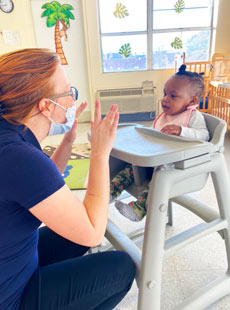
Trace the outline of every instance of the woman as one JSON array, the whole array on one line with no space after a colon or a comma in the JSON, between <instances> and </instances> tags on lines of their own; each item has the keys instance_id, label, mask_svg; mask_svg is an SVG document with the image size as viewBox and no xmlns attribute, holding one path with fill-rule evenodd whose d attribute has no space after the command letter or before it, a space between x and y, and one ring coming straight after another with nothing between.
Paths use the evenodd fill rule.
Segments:
<instances>
[{"instance_id":1,"label":"woman","mask_svg":"<svg viewBox=\"0 0 230 310\"><path fill-rule=\"evenodd\" d=\"M100 104L96 101L94 122L91 122L91 160L87 192L82 203L65 184L61 175L70 156L72 145L76 136L77 118L87 105L83 102L77 110L74 106L74 102L77 98L77 90L69 84L66 74L56 54L46 49L24 49L0 56L0 209L0 310L63 309L67 310L113 309L130 289L135 275L135 267L129 256L122 252L107 252L83 256L91 246L95 246L101 243L106 228L109 200L109 156L115 136L119 116L117 110L117 106L113 105L105 118L101 121ZM39 144L48 134L65 133L63 141L50 160L42 151ZM41 223L45 223L45 227L38 229Z\"/></svg>"}]
</instances>

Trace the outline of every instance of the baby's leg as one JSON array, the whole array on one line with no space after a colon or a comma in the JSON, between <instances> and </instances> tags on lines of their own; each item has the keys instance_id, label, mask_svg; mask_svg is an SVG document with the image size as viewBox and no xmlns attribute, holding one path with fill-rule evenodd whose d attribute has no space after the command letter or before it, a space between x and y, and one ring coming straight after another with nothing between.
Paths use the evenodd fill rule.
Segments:
<instances>
[{"instance_id":1,"label":"baby's leg","mask_svg":"<svg viewBox=\"0 0 230 310\"><path fill-rule=\"evenodd\" d=\"M112 180L110 186L110 190L112 198L115 199L121 194L123 190L127 189L134 181L133 171L132 166L131 164L127 164L127 166L116 175Z\"/></svg>"},{"instance_id":2,"label":"baby's leg","mask_svg":"<svg viewBox=\"0 0 230 310\"><path fill-rule=\"evenodd\" d=\"M146 204L148 193L148 188L142 192L141 195L139 195L136 201L133 201L127 204L120 201L115 202L115 206L122 215L131 220L136 222L142 220L146 214L147 210L146 209Z\"/></svg>"}]
</instances>

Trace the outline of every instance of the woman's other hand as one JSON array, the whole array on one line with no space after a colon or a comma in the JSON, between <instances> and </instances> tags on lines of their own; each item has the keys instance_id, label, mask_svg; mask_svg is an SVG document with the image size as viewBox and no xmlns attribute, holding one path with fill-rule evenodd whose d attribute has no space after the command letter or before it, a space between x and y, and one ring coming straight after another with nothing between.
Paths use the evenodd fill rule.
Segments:
<instances>
[{"instance_id":1,"label":"woman's other hand","mask_svg":"<svg viewBox=\"0 0 230 310\"><path fill-rule=\"evenodd\" d=\"M112 148L115 139L116 133L119 117L118 109L117 105L113 104L107 114L102 121L101 116L101 109L100 102L96 100L95 105L94 121L91 121L91 140L90 138L91 146L91 158L101 156L99 157L103 157L103 155L108 158Z\"/></svg>"},{"instance_id":2,"label":"woman's other hand","mask_svg":"<svg viewBox=\"0 0 230 310\"><path fill-rule=\"evenodd\" d=\"M75 120L73 125L69 132L66 133L64 138L65 140L65 142L67 142L71 144L73 144L75 140L77 133L77 131L78 119L81 114L85 109L87 105L87 102L82 102L78 108L76 110L75 116Z\"/></svg>"}]
</instances>

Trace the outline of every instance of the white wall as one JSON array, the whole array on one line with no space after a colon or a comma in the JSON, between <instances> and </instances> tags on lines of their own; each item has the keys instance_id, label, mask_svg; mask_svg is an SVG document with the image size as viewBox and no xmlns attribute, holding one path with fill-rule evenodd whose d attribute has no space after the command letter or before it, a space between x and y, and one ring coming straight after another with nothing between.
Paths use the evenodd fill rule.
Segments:
<instances>
[{"instance_id":1,"label":"white wall","mask_svg":"<svg viewBox=\"0 0 230 310\"><path fill-rule=\"evenodd\" d=\"M33 27L32 23L33 23L31 14L30 5L30 0L14 0L14 10L10 13L5 13L0 10L0 54L28 47L35 47L35 41ZM18 37L18 41L14 43L12 42L5 42L3 35L3 31L7 31L11 32L16 33Z\"/></svg>"},{"instance_id":2,"label":"white wall","mask_svg":"<svg viewBox=\"0 0 230 310\"><path fill-rule=\"evenodd\" d=\"M75 8L71 11L75 18L74 20L70 19L70 27L67 31L68 39L66 42L62 37L62 42L64 53L69 64L65 66L69 79L70 83L74 86L76 86L79 92L79 96L78 103L85 101L89 102L89 96L88 79L86 65L85 47L84 40L83 28L82 23L81 4L79 0L69 0L67 1L59 1L60 5L66 4L70 4ZM44 9L42 9L42 5L49 2L46 0L31 0L31 6L36 43L36 47L49 48L55 50L54 32L55 26L48 28L46 25L46 17L41 17L42 12L44 12ZM84 114L81 118L81 120L90 120L90 104L89 104Z\"/></svg>"}]
</instances>

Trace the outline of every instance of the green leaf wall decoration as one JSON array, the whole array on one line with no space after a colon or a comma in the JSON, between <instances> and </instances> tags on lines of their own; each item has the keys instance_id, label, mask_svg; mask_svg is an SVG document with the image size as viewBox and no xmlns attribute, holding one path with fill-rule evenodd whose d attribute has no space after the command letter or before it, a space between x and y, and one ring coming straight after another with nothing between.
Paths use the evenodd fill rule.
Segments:
<instances>
[{"instance_id":1,"label":"green leaf wall decoration","mask_svg":"<svg viewBox=\"0 0 230 310\"><path fill-rule=\"evenodd\" d=\"M185 6L184 0L179 0L175 3L174 8L176 12L176 13L180 13L184 10Z\"/></svg>"},{"instance_id":2,"label":"green leaf wall decoration","mask_svg":"<svg viewBox=\"0 0 230 310\"><path fill-rule=\"evenodd\" d=\"M122 45L120 49L119 50L119 54L123 55L126 59L127 58L131 55L131 48L130 43L128 43L123 45Z\"/></svg>"},{"instance_id":3,"label":"green leaf wall decoration","mask_svg":"<svg viewBox=\"0 0 230 310\"><path fill-rule=\"evenodd\" d=\"M174 41L171 43L171 46L175 49L181 49L183 46L182 40L178 37L175 37Z\"/></svg>"},{"instance_id":4,"label":"green leaf wall decoration","mask_svg":"<svg viewBox=\"0 0 230 310\"><path fill-rule=\"evenodd\" d=\"M128 11L125 6L126 5L124 5L121 3L117 3L116 5L116 9L113 14L115 14L113 15L117 18L124 18L129 15Z\"/></svg>"}]
</instances>

